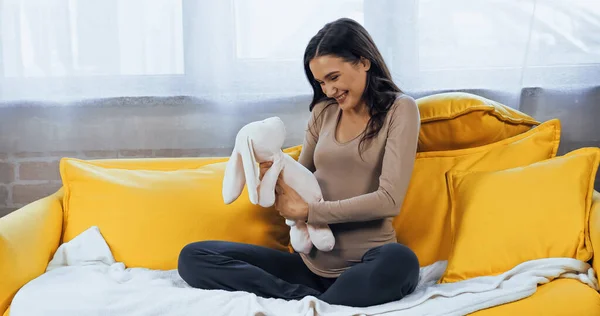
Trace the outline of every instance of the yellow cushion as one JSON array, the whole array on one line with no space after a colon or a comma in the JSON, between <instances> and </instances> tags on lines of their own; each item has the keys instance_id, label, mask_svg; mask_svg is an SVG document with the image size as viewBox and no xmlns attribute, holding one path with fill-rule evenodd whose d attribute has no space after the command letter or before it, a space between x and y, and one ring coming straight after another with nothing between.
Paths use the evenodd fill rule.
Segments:
<instances>
[{"instance_id":1,"label":"yellow cushion","mask_svg":"<svg viewBox=\"0 0 600 316\"><path fill-rule=\"evenodd\" d=\"M442 283L454 282L480 276L495 275L508 271L519 264L531 260L558 257L567 257L585 261L590 260L593 254L588 228L589 216L591 207L594 181L600 158L600 148L581 148L566 155L531 164L527 166L497 171L464 171L454 170L447 173L451 202L451 227L453 239L447 269L441 280Z\"/></svg>"},{"instance_id":2,"label":"yellow cushion","mask_svg":"<svg viewBox=\"0 0 600 316\"><path fill-rule=\"evenodd\" d=\"M592 241L592 245L596 250L596 254L593 259L592 264L597 276L600 277L600 192L594 191L592 199L592 205L590 213L589 230L590 228L590 240Z\"/></svg>"},{"instance_id":3,"label":"yellow cushion","mask_svg":"<svg viewBox=\"0 0 600 316\"><path fill-rule=\"evenodd\" d=\"M418 151L429 151L452 150L476 147L493 143L522 133L539 124L535 119L528 115L512 108L491 100L473 94L457 92L435 94L415 100L419 106L421 121L421 127L418 145Z\"/></svg>"},{"instance_id":4,"label":"yellow cushion","mask_svg":"<svg viewBox=\"0 0 600 316\"><path fill-rule=\"evenodd\" d=\"M450 209L448 192L445 175L447 171L454 169L465 170L497 170L526 165L555 156L559 145L560 131L560 124L558 120L554 119L543 123L529 131L495 143L479 147L452 151L428 152L417 153L414 169L404 202L399 215L394 220L394 225L398 241L406 245L416 252L422 266L428 265L439 260L447 260L451 243L450 223L449 219Z\"/></svg>"},{"instance_id":5,"label":"yellow cushion","mask_svg":"<svg viewBox=\"0 0 600 316\"><path fill-rule=\"evenodd\" d=\"M549 283L539 286L536 292L529 297L518 301L512 302L486 309L470 314L470 316L496 316L519 315L569 316L573 315L600 316L600 295L595 290L584 284L576 280L566 279L558 279Z\"/></svg>"},{"instance_id":6,"label":"yellow cushion","mask_svg":"<svg viewBox=\"0 0 600 316\"><path fill-rule=\"evenodd\" d=\"M224 206L221 193L226 161L209 164L192 169L182 169L169 171L157 170L132 170L102 167L82 160L66 158L61 160L60 171L65 189L64 204L64 243L69 241L91 226L98 226L117 260L123 262L129 267L144 267L154 269L176 269L179 252L187 243L211 239L243 242L288 251L289 229L284 220L274 209L252 205L248 199L246 187L236 202ZM159 165L153 167L160 169Z\"/></svg>"}]
</instances>

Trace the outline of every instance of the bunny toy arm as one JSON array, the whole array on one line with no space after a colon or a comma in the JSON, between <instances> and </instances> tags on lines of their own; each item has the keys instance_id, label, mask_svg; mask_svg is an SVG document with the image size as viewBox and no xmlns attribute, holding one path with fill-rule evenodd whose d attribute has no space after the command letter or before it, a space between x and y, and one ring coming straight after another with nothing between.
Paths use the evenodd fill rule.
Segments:
<instances>
[{"instance_id":1,"label":"bunny toy arm","mask_svg":"<svg viewBox=\"0 0 600 316\"><path fill-rule=\"evenodd\" d=\"M275 155L271 166L265 173L261 182L259 186L259 204L263 207L268 207L272 206L275 202L275 187L280 174L283 169L283 161L282 157L283 153L282 152L276 155Z\"/></svg>"}]
</instances>

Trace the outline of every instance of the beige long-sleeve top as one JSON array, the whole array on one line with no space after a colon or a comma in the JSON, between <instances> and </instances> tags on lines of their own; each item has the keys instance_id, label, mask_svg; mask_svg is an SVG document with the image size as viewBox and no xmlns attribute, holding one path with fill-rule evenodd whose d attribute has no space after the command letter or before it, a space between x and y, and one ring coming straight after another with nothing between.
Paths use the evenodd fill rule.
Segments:
<instances>
[{"instance_id":1,"label":"beige long-sleeve top","mask_svg":"<svg viewBox=\"0 0 600 316\"><path fill-rule=\"evenodd\" d=\"M311 114L299 162L314 173L322 190L324 201L309 204L308 224L329 224L336 240L335 248L327 253L314 248L310 254L301 256L308 268L315 273L324 277L337 277L355 263L359 263L365 252L374 247L396 241L396 235L392 223L394 216L398 215L406 193L413 169L420 126L420 120L418 108L413 98L402 94L396 100L387 115L378 135L363 147L362 159L359 155L358 147L362 134L347 142L341 144L335 137L335 131L341 115L341 110L336 103L326 106L325 102L316 105Z\"/></svg>"}]
</instances>

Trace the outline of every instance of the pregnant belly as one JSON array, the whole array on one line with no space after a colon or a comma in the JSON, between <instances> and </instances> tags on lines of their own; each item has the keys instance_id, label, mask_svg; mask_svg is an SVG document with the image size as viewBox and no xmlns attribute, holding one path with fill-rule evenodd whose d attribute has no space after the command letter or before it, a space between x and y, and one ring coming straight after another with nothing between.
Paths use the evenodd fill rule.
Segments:
<instances>
[{"instance_id":1,"label":"pregnant belly","mask_svg":"<svg viewBox=\"0 0 600 316\"><path fill-rule=\"evenodd\" d=\"M335 248L328 252L319 251L315 247L309 255L301 255L308 267L316 273L323 276L327 275L331 277L336 276L355 264L360 263L364 254L370 249L392 242L396 242L396 238L394 230L390 220L385 219L374 222L349 223L330 225L336 239Z\"/></svg>"}]
</instances>

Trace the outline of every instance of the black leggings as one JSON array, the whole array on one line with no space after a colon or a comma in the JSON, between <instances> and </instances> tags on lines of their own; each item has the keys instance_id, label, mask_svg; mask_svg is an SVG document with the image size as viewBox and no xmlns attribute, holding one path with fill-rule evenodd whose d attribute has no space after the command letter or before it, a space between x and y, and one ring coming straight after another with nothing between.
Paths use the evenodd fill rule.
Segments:
<instances>
[{"instance_id":1,"label":"black leggings","mask_svg":"<svg viewBox=\"0 0 600 316\"><path fill-rule=\"evenodd\" d=\"M194 288L250 292L265 298L298 299L311 295L330 304L363 307L381 304L400 299L413 291L418 283L419 265L416 255L407 247L398 243L392 243L371 249L362 256L362 262L355 265L344 272L337 278L325 278L312 273L305 265L299 254L284 252L268 248L246 244L221 241L203 241L189 244L181 250L178 265L178 271L183 280Z\"/></svg>"}]
</instances>

